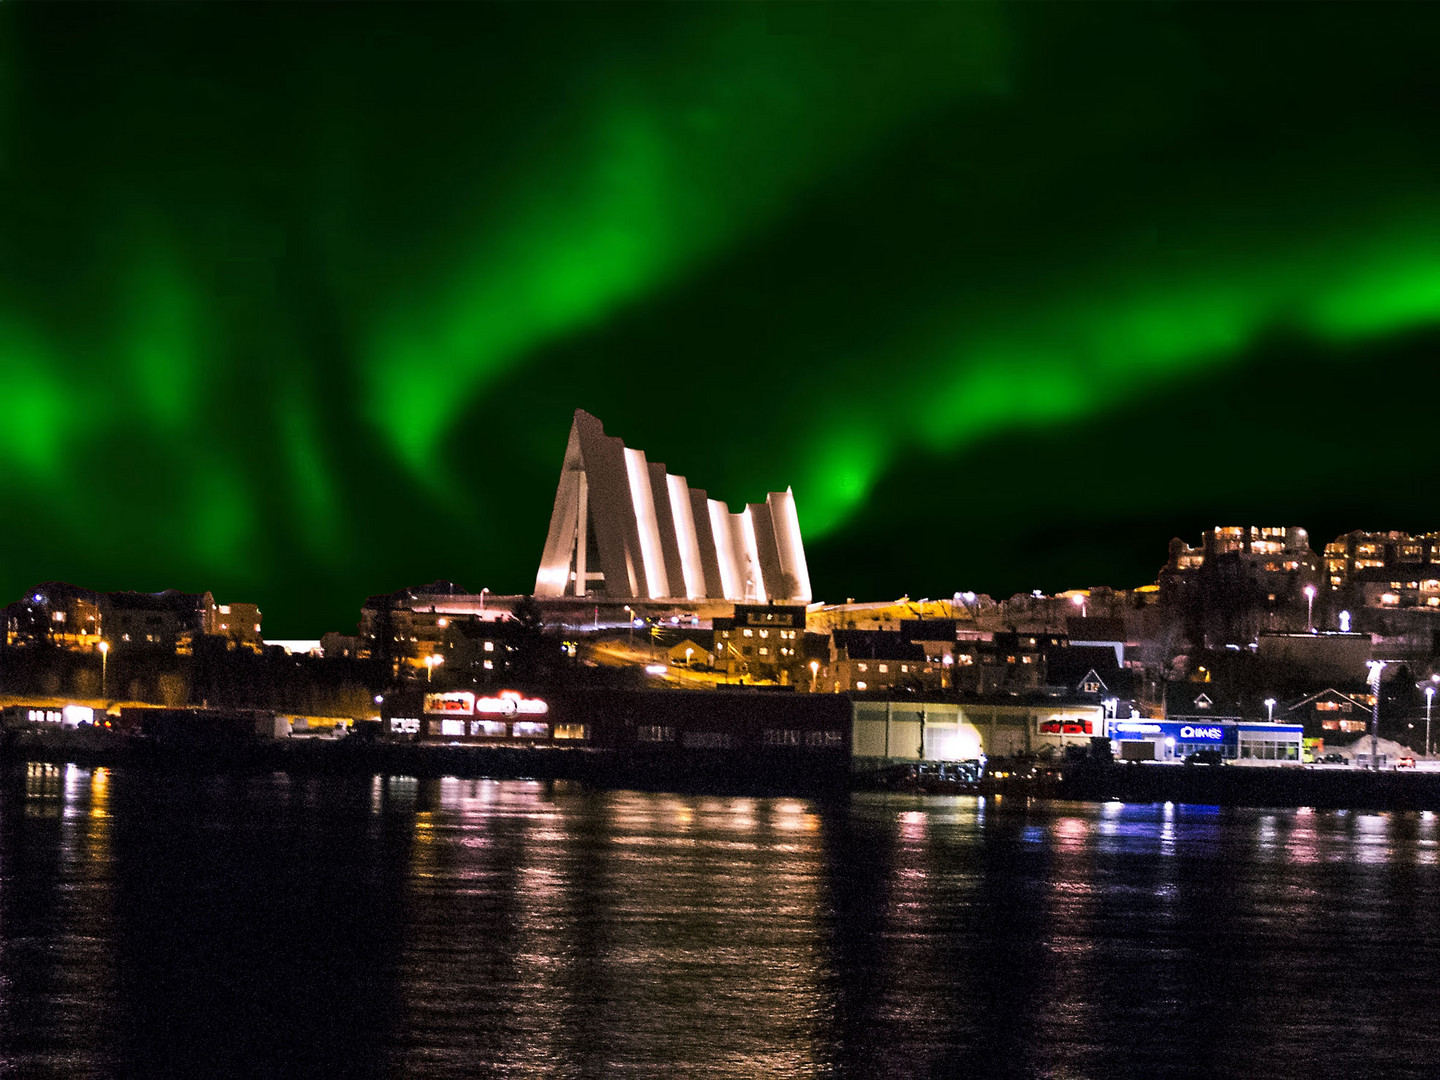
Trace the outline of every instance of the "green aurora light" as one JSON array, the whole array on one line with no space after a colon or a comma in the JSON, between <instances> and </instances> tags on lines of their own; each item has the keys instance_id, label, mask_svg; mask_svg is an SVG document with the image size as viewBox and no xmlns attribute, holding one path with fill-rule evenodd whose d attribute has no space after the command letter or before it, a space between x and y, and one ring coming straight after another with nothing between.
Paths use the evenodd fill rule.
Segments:
<instances>
[{"instance_id":1,"label":"green aurora light","mask_svg":"<svg viewBox=\"0 0 1440 1080\"><path fill-rule=\"evenodd\" d=\"M1054 529L1057 497L1077 535L1108 514L1145 526L1152 555L1117 586L1149 579L1172 529L1252 510L1312 527L1412 528L1435 527L1415 505L1434 453L1426 425L1386 423L1358 406L1422 402L1434 382L1428 334L1440 328L1440 171L1430 109L1434 14L1409 8L1222 10L1167 6L807 5L166 8L0 9L0 172L8 209L0 262L0 596L52 577L104 588L205 588L267 608L267 633L310 634L347 625L364 594L442 576L504 592L530 586L571 410L578 406L718 496L740 502L793 482L822 595L1008 589L1033 581L1015 553ZM1208 476L1190 504L1176 492L1183 447L1205 447L1213 430L1166 423L1206 383L1230 388L1213 409L1258 431L1283 425L1294 477ZM1046 490L1032 470L971 475L967 462L1037 439L1059 439L1114 501L1101 514ZM893 543L856 563L876 522L904 503L954 536L989 530L1001 539L985 563L964 546ZM1352 450L1369 424L1384 447L1337 465L1318 431L1345 430ZM1081 547L1049 568L1067 588L1092 574ZM1381 461L1390 495L1355 496ZM1118 473L1117 448L1145 460Z\"/></svg>"}]
</instances>

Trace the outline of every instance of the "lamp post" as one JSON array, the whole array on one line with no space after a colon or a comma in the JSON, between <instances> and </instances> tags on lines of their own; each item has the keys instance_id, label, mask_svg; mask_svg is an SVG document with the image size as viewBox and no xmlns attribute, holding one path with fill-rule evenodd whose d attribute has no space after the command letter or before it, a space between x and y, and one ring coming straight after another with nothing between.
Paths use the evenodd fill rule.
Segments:
<instances>
[{"instance_id":1,"label":"lamp post","mask_svg":"<svg viewBox=\"0 0 1440 1080\"><path fill-rule=\"evenodd\" d=\"M427 669L427 684L432 683L433 672L434 668L444 662L444 657L437 654L430 654L423 659Z\"/></svg>"},{"instance_id":2,"label":"lamp post","mask_svg":"<svg viewBox=\"0 0 1440 1080\"><path fill-rule=\"evenodd\" d=\"M818 673L820 665L817 660L812 660L809 664L812 678L811 681L811 693L816 692Z\"/></svg>"},{"instance_id":3,"label":"lamp post","mask_svg":"<svg viewBox=\"0 0 1440 1080\"><path fill-rule=\"evenodd\" d=\"M1077 594L1071 597L1073 603L1080 608L1082 619L1086 617L1086 597L1082 594Z\"/></svg>"},{"instance_id":4,"label":"lamp post","mask_svg":"<svg viewBox=\"0 0 1440 1080\"><path fill-rule=\"evenodd\" d=\"M482 588L480 596L481 600L480 607L480 611L483 616L485 609L485 603L488 592L488 588Z\"/></svg>"},{"instance_id":5,"label":"lamp post","mask_svg":"<svg viewBox=\"0 0 1440 1080\"><path fill-rule=\"evenodd\" d=\"M689 671L692 667L692 663L691 658L694 651L692 647L687 647L685 652L686 660L686 667Z\"/></svg>"},{"instance_id":6,"label":"lamp post","mask_svg":"<svg viewBox=\"0 0 1440 1080\"><path fill-rule=\"evenodd\" d=\"M107 665L109 646L108 642L101 641L98 646L102 660L102 699L107 698L106 682L107 670Z\"/></svg>"},{"instance_id":7,"label":"lamp post","mask_svg":"<svg viewBox=\"0 0 1440 1080\"><path fill-rule=\"evenodd\" d=\"M1276 703L1276 699L1272 698L1265 699L1264 703L1267 709L1267 721L1273 723L1273 709Z\"/></svg>"},{"instance_id":8,"label":"lamp post","mask_svg":"<svg viewBox=\"0 0 1440 1080\"><path fill-rule=\"evenodd\" d=\"M1433 680L1438 677L1433 676L1431 685L1426 686L1424 691L1426 698L1426 757L1431 754L1431 721L1432 705L1436 690Z\"/></svg>"},{"instance_id":9,"label":"lamp post","mask_svg":"<svg viewBox=\"0 0 1440 1080\"><path fill-rule=\"evenodd\" d=\"M1307 599L1307 627L1310 632L1314 632L1313 607L1313 603L1316 592L1315 585L1311 584L1305 586L1303 591Z\"/></svg>"},{"instance_id":10,"label":"lamp post","mask_svg":"<svg viewBox=\"0 0 1440 1080\"><path fill-rule=\"evenodd\" d=\"M1371 672L1369 681L1373 684L1374 692L1374 699L1372 707L1371 730L1371 771L1378 771L1378 720L1382 672L1386 662L1373 660L1366 663Z\"/></svg>"},{"instance_id":11,"label":"lamp post","mask_svg":"<svg viewBox=\"0 0 1440 1080\"><path fill-rule=\"evenodd\" d=\"M633 636L634 614L633 610L630 606L626 605L623 610L627 613L627 623L629 643L633 648Z\"/></svg>"}]
</instances>

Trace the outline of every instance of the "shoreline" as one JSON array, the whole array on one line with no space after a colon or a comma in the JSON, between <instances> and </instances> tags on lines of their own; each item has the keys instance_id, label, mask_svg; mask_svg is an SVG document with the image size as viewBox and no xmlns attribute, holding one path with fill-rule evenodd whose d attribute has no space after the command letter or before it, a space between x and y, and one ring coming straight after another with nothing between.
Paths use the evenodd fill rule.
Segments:
<instances>
[{"instance_id":1,"label":"shoreline","mask_svg":"<svg viewBox=\"0 0 1440 1080\"><path fill-rule=\"evenodd\" d=\"M1256 767L1168 767L1078 762L1031 777L986 777L978 783L928 791L919 786L881 783L851 771L845 755L740 754L726 751L650 752L587 747L541 748L395 743L359 739L249 740L203 744L169 744L99 732L10 733L0 743L0 765L7 768L29 762L86 767L131 767L187 774L259 773L334 774L576 781L595 787L752 795L836 797L859 791L1098 802L1176 803L1283 808L1440 811L1440 772L1320 770L1296 766Z\"/></svg>"}]
</instances>

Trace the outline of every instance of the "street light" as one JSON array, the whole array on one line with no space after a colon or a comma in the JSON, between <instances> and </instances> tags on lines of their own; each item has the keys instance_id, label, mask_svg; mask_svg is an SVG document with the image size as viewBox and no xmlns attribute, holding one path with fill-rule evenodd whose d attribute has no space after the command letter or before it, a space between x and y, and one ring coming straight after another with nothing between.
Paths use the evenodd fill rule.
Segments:
<instances>
[{"instance_id":1,"label":"street light","mask_svg":"<svg viewBox=\"0 0 1440 1080\"><path fill-rule=\"evenodd\" d=\"M690 670L692 666L691 658L694 651L692 647L687 647L685 651L686 665L687 670Z\"/></svg>"},{"instance_id":2,"label":"street light","mask_svg":"<svg viewBox=\"0 0 1440 1080\"><path fill-rule=\"evenodd\" d=\"M1082 594L1077 594L1071 597L1073 603L1080 608L1082 618L1086 618L1086 597Z\"/></svg>"},{"instance_id":3,"label":"street light","mask_svg":"<svg viewBox=\"0 0 1440 1080\"><path fill-rule=\"evenodd\" d=\"M1307 627L1310 632L1314 632L1313 607L1313 603L1316 592L1315 585L1311 584L1305 586L1303 591L1307 599Z\"/></svg>"},{"instance_id":4,"label":"street light","mask_svg":"<svg viewBox=\"0 0 1440 1080\"><path fill-rule=\"evenodd\" d=\"M444 657L438 654L430 654L423 659L427 669L427 684L432 682L433 672L434 668L444 663Z\"/></svg>"},{"instance_id":5,"label":"street light","mask_svg":"<svg viewBox=\"0 0 1440 1080\"><path fill-rule=\"evenodd\" d=\"M633 638L634 616L633 610L630 606L626 605L623 610L627 613L627 619L628 635L630 644L633 648Z\"/></svg>"},{"instance_id":6,"label":"street light","mask_svg":"<svg viewBox=\"0 0 1440 1080\"><path fill-rule=\"evenodd\" d=\"M108 642L101 641L98 646L102 659L102 699L107 697L106 685L107 665L109 646Z\"/></svg>"},{"instance_id":7,"label":"street light","mask_svg":"<svg viewBox=\"0 0 1440 1080\"><path fill-rule=\"evenodd\" d=\"M482 588L480 596L481 600L480 607L480 611L483 616L485 609L485 602L488 592L488 588Z\"/></svg>"},{"instance_id":8,"label":"street light","mask_svg":"<svg viewBox=\"0 0 1440 1080\"><path fill-rule=\"evenodd\" d=\"M1432 705L1436 690L1434 682L1439 676L1433 676L1431 685L1425 687L1426 705L1426 756L1429 757L1431 752L1431 721Z\"/></svg>"},{"instance_id":9,"label":"street light","mask_svg":"<svg viewBox=\"0 0 1440 1080\"><path fill-rule=\"evenodd\" d=\"M1382 672L1386 662L1373 660L1366 663L1371 673L1368 681L1373 685L1374 691L1371 724L1371 771L1378 771L1378 719L1380 700Z\"/></svg>"},{"instance_id":10,"label":"street light","mask_svg":"<svg viewBox=\"0 0 1440 1080\"><path fill-rule=\"evenodd\" d=\"M812 675L811 692L816 692L816 688L818 673L821 664L816 660L811 660L809 666Z\"/></svg>"},{"instance_id":11,"label":"street light","mask_svg":"<svg viewBox=\"0 0 1440 1080\"><path fill-rule=\"evenodd\" d=\"M1267 709L1267 720L1273 724L1273 709L1276 703L1276 699L1272 698L1265 699L1264 703Z\"/></svg>"}]
</instances>

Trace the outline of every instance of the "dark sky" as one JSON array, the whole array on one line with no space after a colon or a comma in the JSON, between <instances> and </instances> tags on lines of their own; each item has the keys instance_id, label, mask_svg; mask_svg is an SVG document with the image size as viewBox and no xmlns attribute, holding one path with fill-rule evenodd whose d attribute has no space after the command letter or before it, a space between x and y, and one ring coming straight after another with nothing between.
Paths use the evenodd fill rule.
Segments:
<instances>
[{"instance_id":1,"label":"dark sky","mask_svg":"<svg viewBox=\"0 0 1440 1080\"><path fill-rule=\"evenodd\" d=\"M352 626L364 595L443 577L500 593L531 589L573 409L583 406L629 443L735 505L793 484L818 597L831 600L1151 582L1169 539L1219 523L1305 525L1318 545L1349 528L1429 530L1439 451L1432 418L1440 324L1440 12L1426 5L643 5L0 5L0 26L0 598L51 578L98 588L193 589L263 605L268 636L311 636Z\"/></svg>"}]
</instances>

